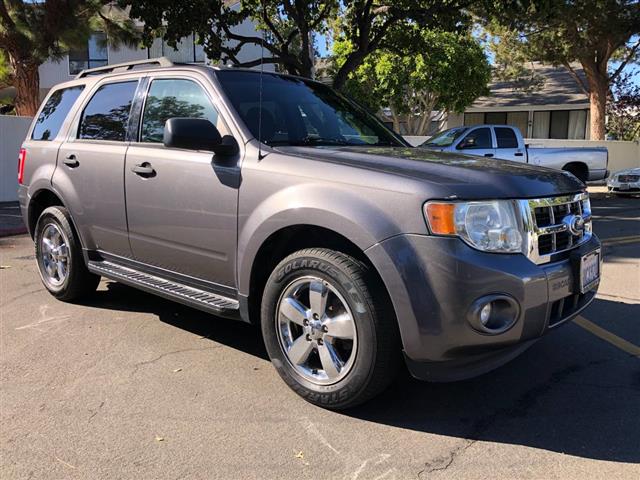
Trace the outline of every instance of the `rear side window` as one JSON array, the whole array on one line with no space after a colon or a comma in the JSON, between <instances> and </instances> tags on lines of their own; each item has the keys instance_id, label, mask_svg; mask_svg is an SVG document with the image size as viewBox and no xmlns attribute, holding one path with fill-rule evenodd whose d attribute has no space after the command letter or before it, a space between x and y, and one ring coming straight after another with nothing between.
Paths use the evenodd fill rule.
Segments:
<instances>
[{"instance_id":1,"label":"rear side window","mask_svg":"<svg viewBox=\"0 0 640 480\"><path fill-rule=\"evenodd\" d=\"M509 128L495 128L495 132L497 141L498 148L518 148L518 143L517 138L513 130Z\"/></svg>"},{"instance_id":2,"label":"rear side window","mask_svg":"<svg viewBox=\"0 0 640 480\"><path fill-rule=\"evenodd\" d=\"M221 131L221 127L218 123L218 114L201 86L192 81L183 79L159 79L152 82L148 93L143 115L140 142L162 143L165 124L168 119L178 117L199 118L208 119Z\"/></svg>"},{"instance_id":3,"label":"rear side window","mask_svg":"<svg viewBox=\"0 0 640 480\"><path fill-rule=\"evenodd\" d=\"M82 114L77 138L83 139L98 140L125 141L131 108L138 81L125 82L107 84L100 87L87 104Z\"/></svg>"},{"instance_id":4,"label":"rear side window","mask_svg":"<svg viewBox=\"0 0 640 480\"><path fill-rule=\"evenodd\" d=\"M31 139L44 141L53 140L57 135L64 121L70 110L85 87L81 85L68 88L61 89L54 91L48 99L40 113L34 127Z\"/></svg>"}]
</instances>

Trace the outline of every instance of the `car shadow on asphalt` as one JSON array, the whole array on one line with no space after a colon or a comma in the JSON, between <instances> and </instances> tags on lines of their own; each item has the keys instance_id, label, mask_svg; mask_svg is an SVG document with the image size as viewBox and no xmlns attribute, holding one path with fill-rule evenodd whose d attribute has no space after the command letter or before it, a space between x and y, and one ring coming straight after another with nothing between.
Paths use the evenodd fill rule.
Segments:
<instances>
[{"instance_id":1,"label":"car shadow on asphalt","mask_svg":"<svg viewBox=\"0 0 640 480\"><path fill-rule=\"evenodd\" d=\"M574 324L568 324L547 335L521 356L503 367L475 379L453 383L427 383L414 380L403 369L391 388L364 405L337 414L411 430L465 439L464 447L478 441L504 443L536 448L587 458L640 464L640 360L614 347ZM268 360L258 328L241 322L216 317L134 289L115 282L108 282L107 287L85 301L87 306L117 310L152 313L162 322L263 359ZM597 307L596 312L612 312L611 321L623 319L628 322L616 330L616 334L624 335L624 330L637 328L640 306L598 299L591 308Z\"/></svg>"}]
</instances>

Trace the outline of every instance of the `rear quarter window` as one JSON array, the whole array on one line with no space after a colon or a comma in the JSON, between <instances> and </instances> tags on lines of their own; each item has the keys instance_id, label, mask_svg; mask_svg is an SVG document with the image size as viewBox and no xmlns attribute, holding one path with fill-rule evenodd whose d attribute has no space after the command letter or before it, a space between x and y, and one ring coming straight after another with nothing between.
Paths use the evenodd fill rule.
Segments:
<instances>
[{"instance_id":1,"label":"rear quarter window","mask_svg":"<svg viewBox=\"0 0 640 480\"><path fill-rule=\"evenodd\" d=\"M33 140L44 141L49 141L56 138L63 123L69 112L84 89L83 85L60 89L53 92L44 105L36 121L31 137Z\"/></svg>"},{"instance_id":2,"label":"rear quarter window","mask_svg":"<svg viewBox=\"0 0 640 480\"><path fill-rule=\"evenodd\" d=\"M513 130L509 128L495 128L495 132L498 146L498 148L518 148L518 143L517 138Z\"/></svg>"}]
</instances>

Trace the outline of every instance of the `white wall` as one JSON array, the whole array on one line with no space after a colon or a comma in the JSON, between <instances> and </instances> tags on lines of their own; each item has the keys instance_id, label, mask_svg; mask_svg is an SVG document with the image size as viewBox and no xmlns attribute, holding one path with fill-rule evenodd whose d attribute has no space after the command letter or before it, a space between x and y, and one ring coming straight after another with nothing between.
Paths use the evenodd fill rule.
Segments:
<instances>
[{"instance_id":1,"label":"white wall","mask_svg":"<svg viewBox=\"0 0 640 480\"><path fill-rule=\"evenodd\" d=\"M0 116L0 201L4 202L17 200L17 191L18 187L17 178L17 170L19 149L25 137L32 120L30 117Z\"/></svg>"}]
</instances>

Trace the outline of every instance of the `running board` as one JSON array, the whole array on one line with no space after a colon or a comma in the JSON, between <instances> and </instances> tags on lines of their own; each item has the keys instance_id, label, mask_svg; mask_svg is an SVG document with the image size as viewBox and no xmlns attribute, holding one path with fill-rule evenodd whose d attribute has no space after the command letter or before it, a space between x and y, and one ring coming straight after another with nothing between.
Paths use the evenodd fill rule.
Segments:
<instances>
[{"instance_id":1,"label":"running board","mask_svg":"<svg viewBox=\"0 0 640 480\"><path fill-rule=\"evenodd\" d=\"M88 261L88 268L91 272L151 293L221 316L233 318L239 318L239 304L236 300L196 288L178 283L123 266L109 261Z\"/></svg>"}]
</instances>

